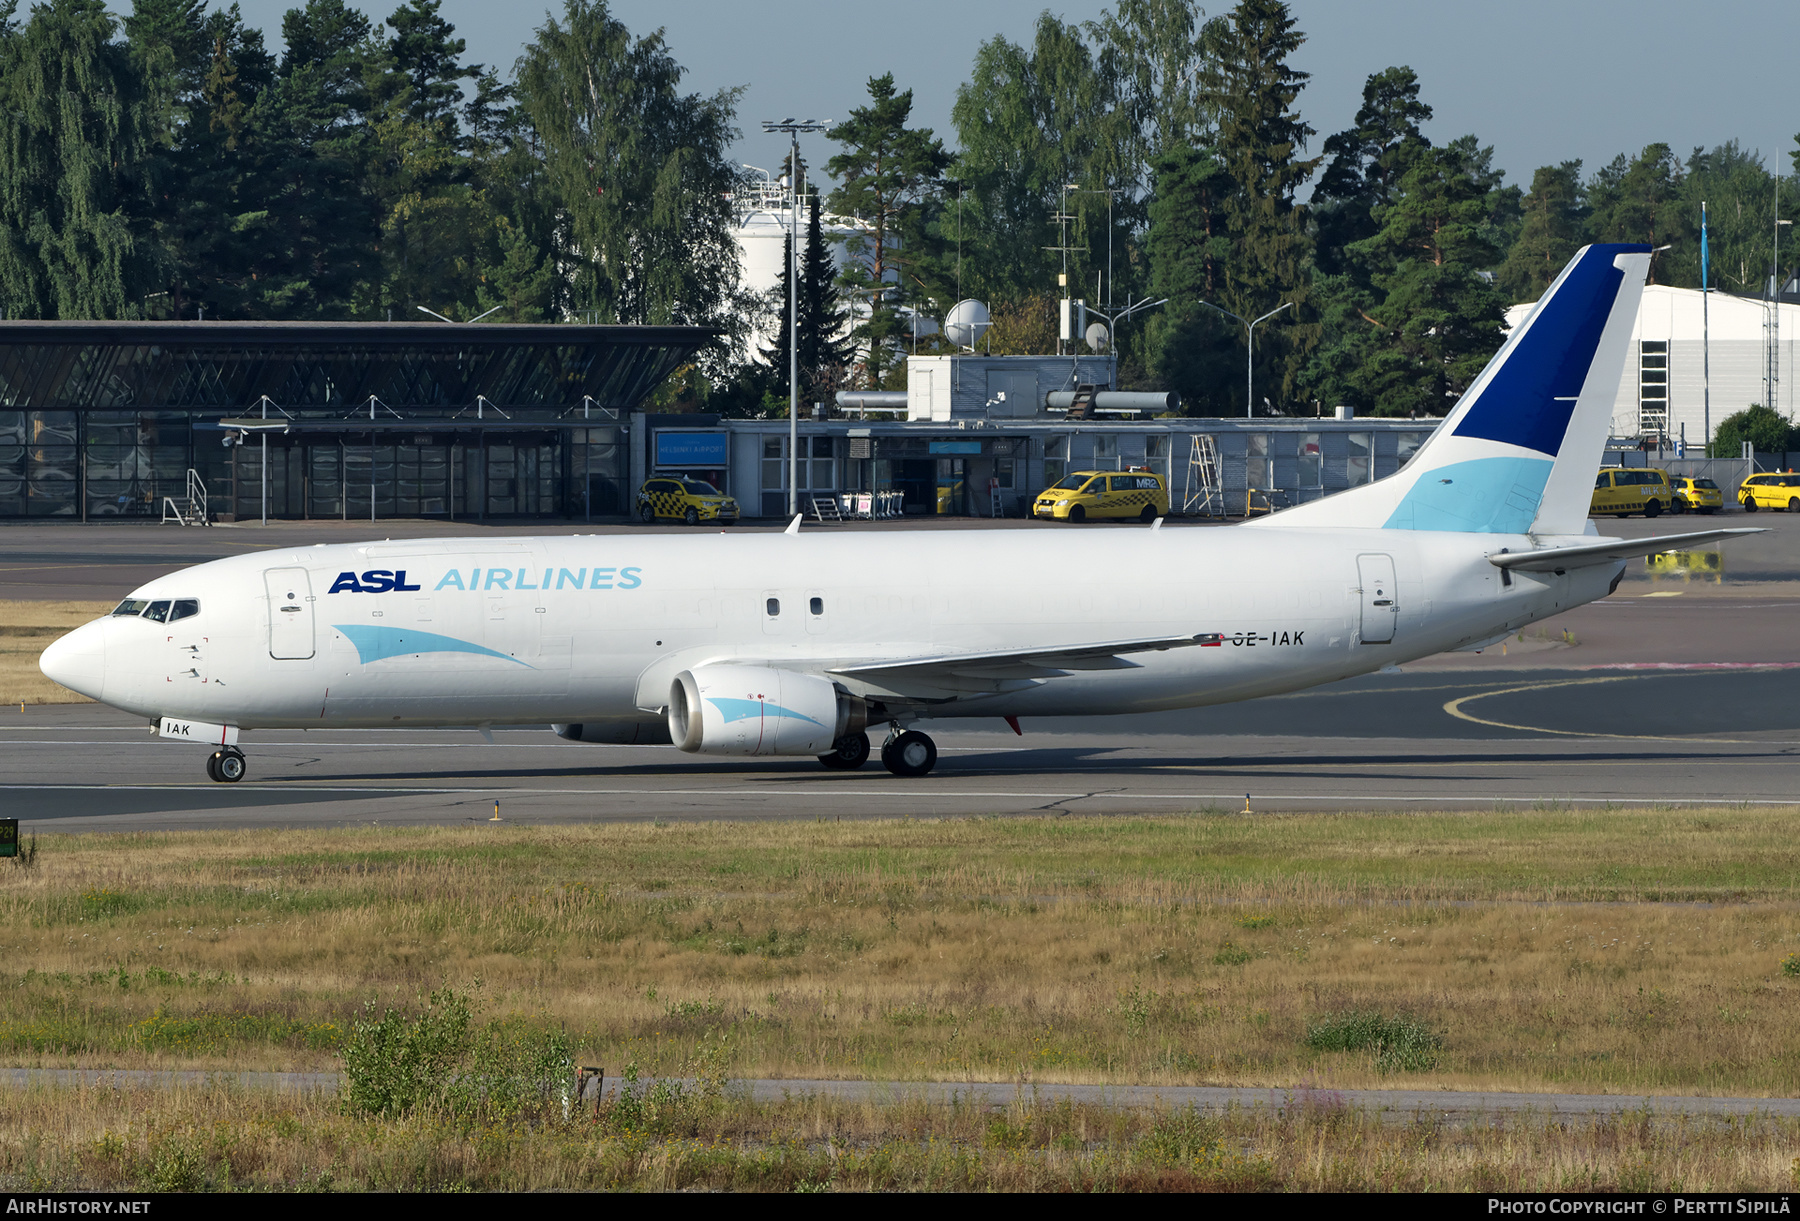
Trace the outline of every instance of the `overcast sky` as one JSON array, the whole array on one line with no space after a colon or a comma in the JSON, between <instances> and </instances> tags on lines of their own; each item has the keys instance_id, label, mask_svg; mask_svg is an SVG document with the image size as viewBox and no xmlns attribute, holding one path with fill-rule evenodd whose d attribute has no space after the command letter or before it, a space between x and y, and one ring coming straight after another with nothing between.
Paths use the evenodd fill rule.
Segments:
<instances>
[{"instance_id":1,"label":"overcast sky","mask_svg":"<svg viewBox=\"0 0 1800 1221\"><path fill-rule=\"evenodd\" d=\"M1299 108L1317 132L1312 149L1353 119L1366 76L1394 63L1414 67L1436 116L1426 133L1439 142L1472 132L1493 147L1510 180L1528 186L1534 167L1580 157L1590 172L1620 152L1634 153L1652 141L1668 142L1679 155L1732 138L1779 159L1784 174L1800 123L1795 60L1800 54L1800 3L1790 0L1509 0L1289 0L1307 41L1294 62L1314 75ZM916 120L954 144L949 111L981 42L998 34L1025 43L1045 7L1071 21L1091 20L1107 6L1098 0L1046 5L1042 0L889 0L763 0L726 4L715 0L612 0L613 13L637 34L662 26L692 91L748 86L739 110L742 160L770 168L782 157L786 140L761 134L759 120L796 116L836 120L866 100L866 79L892 70L900 87L914 89ZM441 11L468 41L470 59L509 67L544 18L544 1L444 0ZM277 50L281 14L294 0L239 0L246 20L264 29ZM360 5L377 20L394 8L385 2ZM122 12L130 0L110 0Z\"/></svg>"}]
</instances>

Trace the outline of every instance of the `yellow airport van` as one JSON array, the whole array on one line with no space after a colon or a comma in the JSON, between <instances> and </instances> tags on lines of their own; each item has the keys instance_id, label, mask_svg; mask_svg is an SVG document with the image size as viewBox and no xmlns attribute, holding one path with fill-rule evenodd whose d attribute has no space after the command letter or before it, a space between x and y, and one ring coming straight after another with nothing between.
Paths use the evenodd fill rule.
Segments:
<instances>
[{"instance_id":1,"label":"yellow airport van","mask_svg":"<svg viewBox=\"0 0 1800 1221\"><path fill-rule=\"evenodd\" d=\"M1040 493L1034 502L1033 515L1037 518L1078 522L1090 519L1123 518L1149 522L1170 512L1167 488L1162 476L1146 470L1129 470L1120 472L1086 471L1072 473L1056 484Z\"/></svg>"},{"instance_id":2,"label":"yellow airport van","mask_svg":"<svg viewBox=\"0 0 1800 1221\"><path fill-rule=\"evenodd\" d=\"M1655 468L1608 468L1599 471L1590 503L1590 513L1595 515L1608 514L1621 517L1641 512L1645 517L1655 517L1674 505L1674 488L1667 474Z\"/></svg>"}]
</instances>

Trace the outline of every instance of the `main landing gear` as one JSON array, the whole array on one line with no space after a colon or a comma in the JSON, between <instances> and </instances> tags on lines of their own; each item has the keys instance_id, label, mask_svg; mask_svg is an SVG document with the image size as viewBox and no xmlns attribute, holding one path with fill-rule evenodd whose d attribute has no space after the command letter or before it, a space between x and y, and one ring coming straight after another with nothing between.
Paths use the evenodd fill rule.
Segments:
<instances>
[{"instance_id":1,"label":"main landing gear","mask_svg":"<svg viewBox=\"0 0 1800 1221\"><path fill-rule=\"evenodd\" d=\"M917 731L908 730L892 737L882 748L882 763L892 774L904 777L923 777L934 769L938 753L935 744L930 737Z\"/></svg>"},{"instance_id":2,"label":"main landing gear","mask_svg":"<svg viewBox=\"0 0 1800 1221\"><path fill-rule=\"evenodd\" d=\"M228 746L215 751L208 759L206 767L209 778L216 782L234 783L242 779L246 773L247 767L245 756L236 747Z\"/></svg>"},{"instance_id":3,"label":"main landing gear","mask_svg":"<svg viewBox=\"0 0 1800 1221\"><path fill-rule=\"evenodd\" d=\"M937 749L930 736L911 730L891 733L881 750L881 762L892 774L904 777L921 777L931 772L937 760ZM872 754L868 736L860 732L839 739L831 752L818 756L821 765L833 770L854 770L863 766Z\"/></svg>"}]
</instances>

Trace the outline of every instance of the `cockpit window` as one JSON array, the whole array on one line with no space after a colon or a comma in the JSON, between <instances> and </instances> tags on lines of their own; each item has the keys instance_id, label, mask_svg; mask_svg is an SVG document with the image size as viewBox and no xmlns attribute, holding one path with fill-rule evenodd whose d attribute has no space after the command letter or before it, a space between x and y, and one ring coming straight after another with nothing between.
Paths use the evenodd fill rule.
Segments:
<instances>
[{"instance_id":1,"label":"cockpit window","mask_svg":"<svg viewBox=\"0 0 1800 1221\"><path fill-rule=\"evenodd\" d=\"M194 599L178 599L173 601L168 619L169 623L198 615L200 608L198 600Z\"/></svg>"},{"instance_id":2,"label":"cockpit window","mask_svg":"<svg viewBox=\"0 0 1800 1221\"><path fill-rule=\"evenodd\" d=\"M111 613L115 616L128 616L135 617L141 615L148 605L148 601L141 599L126 599Z\"/></svg>"},{"instance_id":3,"label":"cockpit window","mask_svg":"<svg viewBox=\"0 0 1800 1221\"><path fill-rule=\"evenodd\" d=\"M152 601L142 617L158 622L166 622L168 618L171 602L164 600Z\"/></svg>"}]
</instances>

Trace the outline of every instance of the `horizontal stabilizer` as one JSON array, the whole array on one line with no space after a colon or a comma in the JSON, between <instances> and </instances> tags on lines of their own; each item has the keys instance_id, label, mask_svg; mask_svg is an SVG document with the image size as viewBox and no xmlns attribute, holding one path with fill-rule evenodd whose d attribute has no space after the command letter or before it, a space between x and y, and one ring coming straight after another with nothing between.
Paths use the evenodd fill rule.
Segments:
<instances>
[{"instance_id":1,"label":"horizontal stabilizer","mask_svg":"<svg viewBox=\"0 0 1800 1221\"><path fill-rule=\"evenodd\" d=\"M1604 542L1513 553L1502 553L1489 556L1489 562L1498 567L1517 571L1554 572L1620 561L1651 554L1690 549L1713 541L1765 532L1758 528L1731 528L1638 539L1617 539Z\"/></svg>"},{"instance_id":2,"label":"horizontal stabilizer","mask_svg":"<svg viewBox=\"0 0 1800 1221\"><path fill-rule=\"evenodd\" d=\"M1130 664L1117 661L1122 655L1189 647L1218 641L1217 633L1195 635L1136 639L1070 646L943 655L834 667L832 673L870 679L928 679L939 675L971 678L1013 676L1021 669L1041 671L1120 669Z\"/></svg>"}]
</instances>

